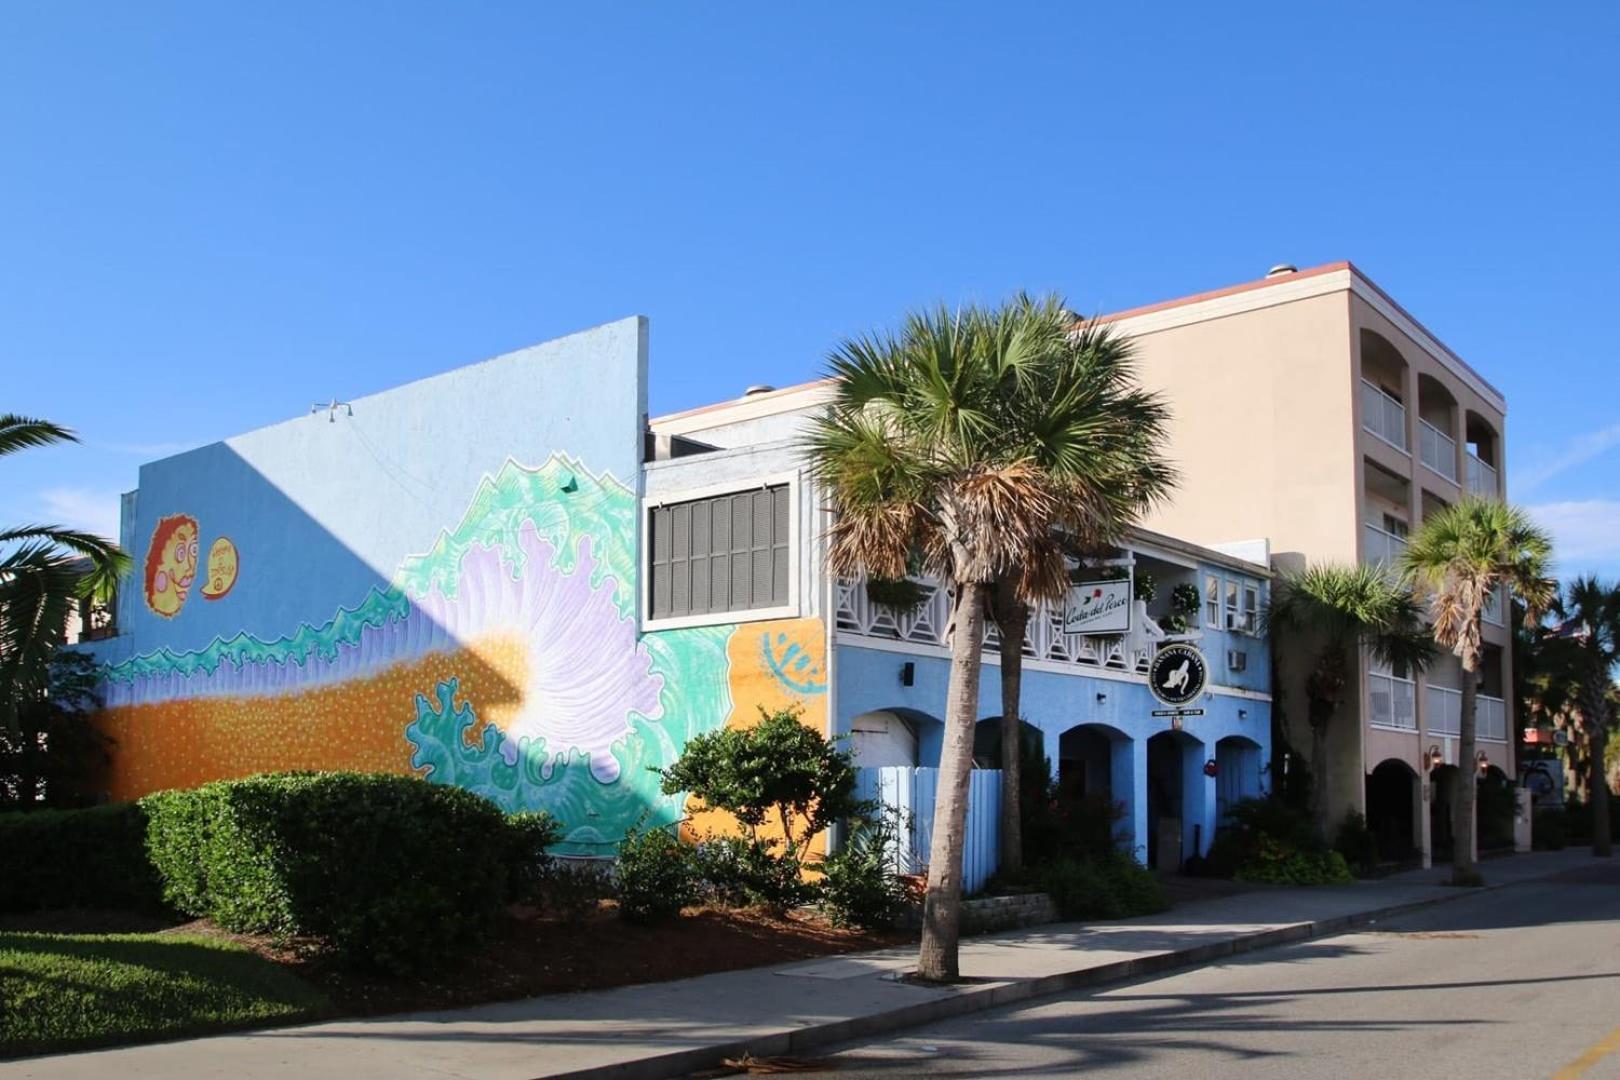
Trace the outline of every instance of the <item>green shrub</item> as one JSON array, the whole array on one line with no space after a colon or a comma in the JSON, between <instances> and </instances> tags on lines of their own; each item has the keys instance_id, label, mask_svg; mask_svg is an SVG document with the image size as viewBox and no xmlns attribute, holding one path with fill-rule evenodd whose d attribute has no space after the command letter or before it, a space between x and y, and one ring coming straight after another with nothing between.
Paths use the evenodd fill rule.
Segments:
<instances>
[{"instance_id":1,"label":"green shrub","mask_svg":"<svg viewBox=\"0 0 1620 1080\"><path fill-rule=\"evenodd\" d=\"M1340 852L1329 850L1302 851L1268 836L1260 836L1249 858L1238 869L1236 876L1239 880L1263 884L1306 886L1349 883L1355 880Z\"/></svg>"},{"instance_id":2,"label":"green shrub","mask_svg":"<svg viewBox=\"0 0 1620 1080\"><path fill-rule=\"evenodd\" d=\"M1366 876L1376 869L1379 857L1377 839L1367 825L1365 816L1359 811L1352 809L1346 813L1336 832L1333 848L1340 854L1353 873L1359 876Z\"/></svg>"},{"instance_id":3,"label":"green shrub","mask_svg":"<svg viewBox=\"0 0 1620 1080\"><path fill-rule=\"evenodd\" d=\"M508 858L508 899L526 901L537 899L552 874L555 861L546 851L562 837L561 823L553 816L543 811L526 811L507 815L507 822L511 848Z\"/></svg>"},{"instance_id":4,"label":"green shrub","mask_svg":"<svg viewBox=\"0 0 1620 1080\"><path fill-rule=\"evenodd\" d=\"M1532 824L1532 838L1534 848L1538 850L1562 850L1568 845L1569 823L1569 816L1566 810L1556 807L1535 809Z\"/></svg>"},{"instance_id":5,"label":"green shrub","mask_svg":"<svg viewBox=\"0 0 1620 1080\"><path fill-rule=\"evenodd\" d=\"M704 896L716 904L735 907L762 906L780 910L808 902L816 897L816 887L804 878L801 865L796 859L776 854L774 842L742 837L716 837L704 840L695 847L693 854L695 869Z\"/></svg>"},{"instance_id":6,"label":"green shrub","mask_svg":"<svg viewBox=\"0 0 1620 1080\"><path fill-rule=\"evenodd\" d=\"M1100 859L1061 858L1044 865L1037 873L1036 878L1041 887L1052 899L1061 918L1068 920L1100 918L1105 919L1127 918L1166 910L1169 904L1158 878L1128 855L1115 851Z\"/></svg>"},{"instance_id":7,"label":"green shrub","mask_svg":"<svg viewBox=\"0 0 1620 1080\"><path fill-rule=\"evenodd\" d=\"M654 922L675 917L685 907L699 900L699 876L692 846L684 843L669 831L655 828L647 831L630 830L619 845L616 880L621 917L634 922Z\"/></svg>"},{"instance_id":8,"label":"green shrub","mask_svg":"<svg viewBox=\"0 0 1620 1080\"><path fill-rule=\"evenodd\" d=\"M891 853L897 839L899 822L896 815L890 814L876 820L860 822L852 826L841 848L822 861L821 893L823 908L834 925L873 928L892 926L906 905L905 890L892 864Z\"/></svg>"},{"instance_id":9,"label":"green shrub","mask_svg":"<svg viewBox=\"0 0 1620 1080\"><path fill-rule=\"evenodd\" d=\"M0 911L10 912L78 907L150 911L163 907L162 886L148 857L145 843L146 815L137 804L125 803L84 809L17 811L0 814L0 858L5 866L0 875Z\"/></svg>"},{"instance_id":10,"label":"green shrub","mask_svg":"<svg viewBox=\"0 0 1620 1080\"><path fill-rule=\"evenodd\" d=\"M170 902L190 914L210 917L228 930L321 937L346 962L398 973L420 968L486 936L500 914L512 884L509 868L515 850L533 850L539 823L524 820L514 828L495 805L469 791L403 776L349 773L282 773L211 784L193 791L161 793L141 801L150 819L148 846Z\"/></svg>"}]
</instances>

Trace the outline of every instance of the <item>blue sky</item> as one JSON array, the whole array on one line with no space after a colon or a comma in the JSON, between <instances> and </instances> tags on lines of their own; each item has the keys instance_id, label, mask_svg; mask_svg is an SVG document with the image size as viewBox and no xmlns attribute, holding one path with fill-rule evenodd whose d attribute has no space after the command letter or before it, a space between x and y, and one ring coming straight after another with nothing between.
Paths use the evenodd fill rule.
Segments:
<instances>
[{"instance_id":1,"label":"blue sky","mask_svg":"<svg viewBox=\"0 0 1620 1080\"><path fill-rule=\"evenodd\" d=\"M1563 567L1620 575L1620 379L1611 321L1620 284L1619 6L1611 4L1087 5L1052 4L516 4L10 5L0 39L0 409L47 416L78 428L85 445L23 454L0 463L4 521L45 518L108 529L141 461L304 412L313 400L360 395L630 313L652 317L652 407L659 413L814 376L830 344L922 303L996 299L1017 288L1061 291L1080 311L1114 310L1255 278L1274 262L1353 260L1509 396L1510 492L1558 532Z\"/></svg>"}]
</instances>

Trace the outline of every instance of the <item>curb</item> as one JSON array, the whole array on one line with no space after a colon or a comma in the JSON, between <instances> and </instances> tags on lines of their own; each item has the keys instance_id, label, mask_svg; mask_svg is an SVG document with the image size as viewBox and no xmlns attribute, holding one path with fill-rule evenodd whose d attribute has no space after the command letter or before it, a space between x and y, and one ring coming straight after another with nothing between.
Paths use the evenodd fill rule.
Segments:
<instances>
[{"instance_id":1,"label":"curb","mask_svg":"<svg viewBox=\"0 0 1620 1080\"><path fill-rule=\"evenodd\" d=\"M794 1055L833 1044L892 1033L939 1021L1081 989L1205 965L1216 960L1308 940L1524 883L1519 881L1456 889L1454 895L1437 896L1330 918L1237 935L1226 940L1024 980L965 984L951 996L877 1013L655 1055L631 1061L564 1072L539 1074L549 1080L571 1080L589 1077L656 1080L719 1067L724 1061L748 1054L760 1058Z\"/></svg>"}]
</instances>

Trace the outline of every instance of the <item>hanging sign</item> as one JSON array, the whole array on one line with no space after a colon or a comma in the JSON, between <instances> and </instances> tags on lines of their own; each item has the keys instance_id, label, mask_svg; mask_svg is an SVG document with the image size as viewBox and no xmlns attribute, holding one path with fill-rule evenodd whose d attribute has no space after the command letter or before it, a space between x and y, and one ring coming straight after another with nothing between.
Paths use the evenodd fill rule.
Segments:
<instances>
[{"instance_id":1,"label":"hanging sign","mask_svg":"<svg viewBox=\"0 0 1620 1080\"><path fill-rule=\"evenodd\" d=\"M1132 583L1130 579L1086 582L1068 589L1064 610L1063 632L1069 634L1096 635L1117 635L1129 632L1131 623Z\"/></svg>"},{"instance_id":2,"label":"hanging sign","mask_svg":"<svg viewBox=\"0 0 1620 1080\"><path fill-rule=\"evenodd\" d=\"M1198 699L1205 689L1208 675L1207 663L1200 649L1191 644L1178 642L1164 646L1153 656L1148 673L1148 683L1153 696L1166 705L1176 707L1178 711L1192 713L1179 708Z\"/></svg>"}]
</instances>

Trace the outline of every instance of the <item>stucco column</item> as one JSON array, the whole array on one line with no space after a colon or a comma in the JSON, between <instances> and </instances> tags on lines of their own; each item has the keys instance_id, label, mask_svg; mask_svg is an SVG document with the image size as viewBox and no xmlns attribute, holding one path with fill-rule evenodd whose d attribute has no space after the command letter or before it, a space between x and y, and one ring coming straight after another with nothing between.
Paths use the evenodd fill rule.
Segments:
<instances>
[{"instance_id":1,"label":"stucco column","mask_svg":"<svg viewBox=\"0 0 1620 1080\"><path fill-rule=\"evenodd\" d=\"M1415 781L1413 794L1415 834L1420 852L1422 868L1427 869L1432 866L1432 837L1430 808L1434 794L1427 767L1420 767Z\"/></svg>"},{"instance_id":2,"label":"stucco column","mask_svg":"<svg viewBox=\"0 0 1620 1080\"><path fill-rule=\"evenodd\" d=\"M1145 739L1120 738L1111 741L1110 760L1110 779L1112 798L1125 806L1125 813L1120 825L1121 834L1120 847L1145 865L1147 860L1147 743Z\"/></svg>"},{"instance_id":3,"label":"stucco column","mask_svg":"<svg viewBox=\"0 0 1620 1080\"><path fill-rule=\"evenodd\" d=\"M1188 858L1205 854L1211 842L1216 820L1217 795L1216 778L1205 774L1204 767L1209 757L1209 748L1200 742L1190 742L1183 748L1182 767L1183 807L1183 857Z\"/></svg>"}]
</instances>

